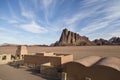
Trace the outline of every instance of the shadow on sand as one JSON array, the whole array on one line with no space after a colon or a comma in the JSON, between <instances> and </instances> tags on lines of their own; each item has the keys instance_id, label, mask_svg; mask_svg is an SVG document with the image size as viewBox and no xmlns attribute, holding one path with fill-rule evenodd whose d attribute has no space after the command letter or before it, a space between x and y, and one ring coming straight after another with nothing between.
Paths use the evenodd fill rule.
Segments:
<instances>
[{"instance_id":1,"label":"shadow on sand","mask_svg":"<svg viewBox=\"0 0 120 80\"><path fill-rule=\"evenodd\" d=\"M39 76L47 80L59 80L61 79L57 79L51 78L41 74L40 71L41 70L37 70L30 68L26 69L26 71L28 71L33 75Z\"/></svg>"},{"instance_id":2,"label":"shadow on sand","mask_svg":"<svg viewBox=\"0 0 120 80\"><path fill-rule=\"evenodd\" d=\"M59 80L61 79L57 79L51 78L41 74L40 71L41 70L32 69L34 68L24 66L24 65L17 62L11 62L6 65L8 65L17 69L25 69L25 70L30 72L30 74L41 77L47 80Z\"/></svg>"}]
</instances>

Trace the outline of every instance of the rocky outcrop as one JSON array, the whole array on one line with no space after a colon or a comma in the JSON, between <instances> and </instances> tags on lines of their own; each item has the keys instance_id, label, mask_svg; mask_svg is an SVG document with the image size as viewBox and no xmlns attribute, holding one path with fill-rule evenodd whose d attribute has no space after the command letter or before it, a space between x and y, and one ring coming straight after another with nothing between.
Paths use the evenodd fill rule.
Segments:
<instances>
[{"instance_id":1,"label":"rocky outcrop","mask_svg":"<svg viewBox=\"0 0 120 80\"><path fill-rule=\"evenodd\" d=\"M109 45L110 44L109 41L108 41L104 39L100 38L101 39L95 39L93 42L97 45Z\"/></svg>"},{"instance_id":2,"label":"rocky outcrop","mask_svg":"<svg viewBox=\"0 0 120 80\"><path fill-rule=\"evenodd\" d=\"M63 29L61 36L59 40L60 41L57 41L50 46L82 46L89 45L87 46L94 45L120 45L120 37L112 37L111 39L107 40L100 38L101 39L96 39L93 41L91 41L87 38L89 37L84 36L80 36L80 35L71 31L69 31L65 28L66 29Z\"/></svg>"},{"instance_id":3,"label":"rocky outcrop","mask_svg":"<svg viewBox=\"0 0 120 80\"><path fill-rule=\"evenodd\" d=\"M112 38L108 40L102 39L95 39L93 42L97 45L120 45L120 37L112 37Z\"/></svg>"},{"instance_id":4,"label":"rocky outcrop","mask_svg":"<svg viewBox=\"0 0 120 80\"><path fill-rule=\"evenodd\" d=\"M61 35L60 40L55 43L55 46L81 46L90 45L94 45L94 43L90 41L87 37L83 36L80 36L79 34L69 31L66 29L64 29Z\"/></svg>"},{"instance_id":5,"label":"rocky outcrop","mask_svg":"<svg viewBox=\"0 0 120 80\"><path fill-rule=\"evenodd\" d=\"M109 43L113 45L120 45L120 37L111 37L113 38L109 39Z\"/></svg>"}]
</instances>

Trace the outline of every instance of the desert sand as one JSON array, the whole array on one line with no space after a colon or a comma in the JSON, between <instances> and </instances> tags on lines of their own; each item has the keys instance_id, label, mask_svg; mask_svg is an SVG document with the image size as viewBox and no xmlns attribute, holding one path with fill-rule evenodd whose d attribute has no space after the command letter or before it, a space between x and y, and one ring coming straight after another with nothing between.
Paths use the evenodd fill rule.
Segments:
<instances>
[{"instance_id":1,"label":"desert sand","mask_svg":"<svg viewBox=\"0 0 120 80\"><path fill-rule=\"evenodd\" d=\"M0 80L47 80L43 78L42 78L39 73L35 73L29 70L30 69L23 68L19 68L19 69L12 67L8 65L0 65Z\"/></svg>"},{"instance_id":2,"label":"desert sand","mask_svg":"<svg viewBox=\"0 0 120 80\"><path fill-rule=\"evenodd\" d=\"M44 47L34 46L30 46L32 47L28 47L28 53L31 54L31 53L44 52L44 51L49 52L61 53L68 54L73 54L74 58L74 60L76 60L86 56L91 56L91 55L95 56L99 56L103 57L110 56L120 57L120 46L71 46L67 47L69 46L55 47ZM8 65L0 65L0 80L47 80L43 78L39 75L41 74L37 74L33 73L30 71L24 68L17 69ZM17 49L17 47L15 46L5 46L3 47L4 46L0 47L0 53L15 54Z\"/></svg>"},{"instance_id":3,"label":"desert sand","mask_svg":"<svg viewBox=\"0 0 120 80\"><path fill-rule=\"evenodd\" d=\"M101 57L107 56L111 56L120 57L120 46L69 46L55 47L44 47L34 46L30 46L32 47L28 47L28 51L29 53L44 52L44 51L48 52L61 53L68 54L72 54L74 55L74 59L79 59L83 57L92 55L95 56L103 56ZM4 47L0 47L0 53L8 53L8 54L10 53L15 54L16 52L17 47L15 46L8 46Z\"/></svg>"}]
</instances>

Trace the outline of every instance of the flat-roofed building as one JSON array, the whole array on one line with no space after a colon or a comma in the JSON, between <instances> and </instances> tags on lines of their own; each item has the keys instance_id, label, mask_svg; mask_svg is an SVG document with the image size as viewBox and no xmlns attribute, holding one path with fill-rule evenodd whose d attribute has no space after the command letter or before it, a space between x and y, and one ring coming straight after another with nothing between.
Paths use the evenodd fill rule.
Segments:
<instances>
[{"instance_id":1,"label":"flat-roofed building","mask_svg":"<svg viewBox=\"0 0 120 80\"><path fill-rule=\"evenodd\" d=\"M44 52L42 53L43 52L35 54L31 55L33 54L29 55L25 55L24 57L24 61L26 64L30 64L39 65L50 62L51 66L61 66L61 64L71 61L73 61L73 55L69 54L56 54L51 52L49 53Z\"/></svg>"},{"instance_id":2,"label":"flat-roofed building","mask_svg":"<svg viewBox=\"0 0 120 80\"><path fill-rule=\"evenodd\" d=\"M10 54L0 54L0 64L8 64L6 63L10 62L14 60L14 56Z\"/></svg>"},{"instance_id":3,"label":"flat-roofed building","mask_svg":"<svg viewBox=\"0 0 120 80\"><path fill-rule=\"evenodd\" d=\"M18 46L17 50L16 51L16 57L19 59L23 59L24 55L27 55L28 53L28 51L27 46Z\"/></svg>"},{"instance_id":4,"label":"flat-roofed building","mask_svg":"<svg viewBox=\"0 0 120 80\"><path fill-rule=\"evenodd\" d=\"M35 53L37 54L34 53L30 55L25 55L24 58L24 62L25 64L41 71L39 72L45 76L46 77L53 78L56 79L54 78L58 79L56 78L60 79L61 78L61 74L62 70L61 72L62 68L61 70L61 65L68 62L73 61L73 55L69 54L56 54L52 52L46 52L48 53L44 52L40 52L42 53Z\"/></svg>"}]
</instances>

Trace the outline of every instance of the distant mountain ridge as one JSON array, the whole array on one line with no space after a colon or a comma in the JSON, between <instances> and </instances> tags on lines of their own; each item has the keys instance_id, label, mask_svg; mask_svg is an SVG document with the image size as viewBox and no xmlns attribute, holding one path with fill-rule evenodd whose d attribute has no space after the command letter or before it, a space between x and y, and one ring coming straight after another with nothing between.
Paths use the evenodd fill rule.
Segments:
<instances>
[{"instance_id":1,"label":"distant mountain ridge","mask_svg":"<svg viewBox=\"0 0 120 80\"><path fill-rule=\"evenodd\" d=\"M96 39L92 41L90 41L88 37L84 36L80 36L80 35L71 31L67 31L69 30L65 28L66 29L63 29L61 36L59 40L60 41L57 41L53 44L50 46L86 46L101 45L120 45L120 37L112 37L111 39L107 40L100 38L101 39Z\"/></svg>"},{"instance_id":2,"label":"distant mountain ridge","mask_svg":"<svg viewBox=\"0 0 120 80\"><path fill-rule=\"evenodd\" d=\"M63 29L60 39L54 43L50 45L44 45L46 44L40 45L41 44L30 45L25 44L27 45L25 46L37 46L41 47L56 46L95 46L96 45L100 46L105 45L120 45L120 37L113 37L108 40L102 39L103 38L92 40L94 41L90 41L88 37L84 36L81 36L77 33L71 31L67 31L69 30L65 28L66 29ZM0 46L19 46L23 44L17 44L3 43L4 44L0 44Z\"/></svg>"},{"instance_id":3,"label":"distant mountain ridge","mask_svg":"<svg viewBox=\"0 0 120 80\"><path fill-rule=\"evenodd\" d=\"M120 45L120 37L112 37L111 39L107 40L101 38L99 39L95 39L93 42L97 45Z\"/></svg>"}]
</instances>

